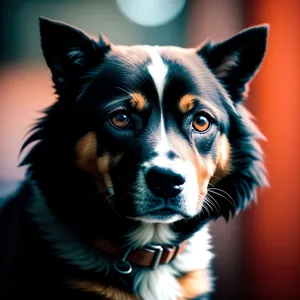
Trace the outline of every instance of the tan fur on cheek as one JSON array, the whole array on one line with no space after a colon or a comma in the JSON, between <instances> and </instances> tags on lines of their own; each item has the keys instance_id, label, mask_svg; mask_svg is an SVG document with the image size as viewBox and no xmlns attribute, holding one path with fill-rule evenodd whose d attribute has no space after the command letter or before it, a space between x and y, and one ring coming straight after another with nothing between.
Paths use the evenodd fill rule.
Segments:
<instances>
[{"instance_id":1,"label":"tan fur on cheek","mask_svg":"<svg viewBox=\"0 0 300 300\"><path fill-rule=\"evenodd\" d=\"M96 134L92 132L89 132L83 137L78 141L75 147L75 152L77 156L76 163L77 166L87 172L91 174L95 174L99 171L98 170L96 162L97 153L96 142Z\"/></svg>"},{"instance_id":2,"label":"tan fur on cheek","mask_svg":"<svg viewBox=\"0 0 300 300\"><path fill-rule=\"evenodd\" d=\"M188 143L174 133L170 135L169 140L170 142L176 150L181 159L191 162L194 167L196 171L199 191L202 197L206 194L208 184L215 171L216 167L213 161L212 157L202 157L198 152L195 146L191 147ZM202 205L202 201L198 201L197 205L197 209L200 209Z\"/></svg>"},{"instance_id":3,"label":"tan fur on cheek","mask_svg":"<svg viewBox=\"0 0 300 300\"><path fill-rule=\"evenodd\" d=\"M94 179L99 191L107 197L108 195L104 190L109 190L112 186L112 182L109 173L109 163L111 159L107 153L97 158L97 143L96 134L92 132L89 132L77 142L75 148L75 152L77 157L76 162L77 167L84 171L93 176Z\"/></svg>"},{"instance_id":4,"label":"tan fur on cheek","mask_svg":"<svg viewBox=\"0 0 300 300\"><path fill-rule=\"evenodd\" d=\"M198 182L199 186L207 187L208 183L210 179L213 175L215 171L216 167L216 166L213 161L212 157L208 156L209 157L202 157L198 152L196 148L194 147L194 156L193 163L194 161L194 166L197 171Z\"/></svg>"},{"instance_id":5,"label":"tan fur on cheek","mask_svg":"<svg viewBox=\"0 0 300 300\"><path fill-rule=\"evenodd\" d=\"M201 195L203 200L203 196L205 196L207 192L207 188L210 180L214 173L216 167L214 163L212 158L210 157L205 158L199 155L197 149L194 149L195 153L193 163L194 161L194 166L196 170L197 174L197 178L199 189L199 191ZM204 202L199 199L197 207L199 211L202 207L202 203Z\"/></svg>"},{"instance_id":6,"label":"tan fur on cheek","mask_svg":"<svg viewBox=\"0 0 300 300\"><path fill-rule=\"evenodd\" d=\"M118 288L97 283L86 280L73 280L70 285L74 288L77 289L87 292L89 292L103 297L108 300L137 300L139 299L135 296L127 292L123 291Z\"/></svg>"},{"instance_id":7,"label":"tan fur on cheek","mask_svg":"<svg viewBox=\"0 0 300 300\"><path fill-rule=\"evenodd\" d=\"M192 299L196 297L207 293L211 291L211 282L209 273L208 269L203 269L199 270L193 271L179 278L178 281L183 291L183 298L177 299L179 300L188 299Z\"/></svg>"},{"instance_id":8,"label":"tan fur on cheek","mask_svg":"<svg viewBox=\"0 0 300 300\"><path fill-rule=\"evenodd\" d=\"M105 185L108 189L112 187L112 183L111 178L109 172L110 157L108 154L104 154L104 155L98 158L97 159L97 163L98 169L104 180L105 184Z\"/></svg>"},{"instance_id":9,"label":"tan fur on cheek","mask_svg":"<svg viewBox=\"0 0 300 300\"><path fill-rule=\"evenodd\" d=\"M211 183L214 185L218 183L219 181L230 173L230 155L231 151L229 142L226 136L227 135L222 135L219 140L218 143L217 150L216 169L212 179L211 178Z\"/></svg>"},{"instance_id":10,"label":"tan fur on cheek","mask_svg":"<svg viewBox=\"0 0 300 300\"><path fill-rule=\"evenodd\" d=\"M200 156L195 146L191 146L185 141L174 133L175 134L170 134L169 140L172 145L181 159L191 162L196 170L198 182L199 187L206 186L214 172L216 167L211 157L204 157Z\"/></svg>"}]
</instances>

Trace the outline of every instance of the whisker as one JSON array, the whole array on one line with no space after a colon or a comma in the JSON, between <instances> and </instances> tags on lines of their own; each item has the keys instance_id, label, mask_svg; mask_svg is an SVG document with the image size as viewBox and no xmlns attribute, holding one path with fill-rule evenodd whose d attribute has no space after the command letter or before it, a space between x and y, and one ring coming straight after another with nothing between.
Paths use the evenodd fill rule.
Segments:
<instances>
[{"instance_id":1,"label":"whisker","mask_svg":"<svg viewBox=\"0 0 300 300\"><path fill-rule=\"evenodd\" d=\"M216 200L217 199L214 199L212 195L207 195L207 199L206 199L211 205L215 207L219 216L221 215L221 210L220 206Z\"/></svg>"},{"instance_id":2,"label":"whisker","mask_svg":"<svg viewBox=\"0 0 300 300\"><path fill-rule=\"evenodd\" d=\"M104 200L104 202L108 202L108 201L111 197L115 195L115 193L110 194L108 197L107 196Z\"/></svg>"},{"instance_id":3,"label":"whisker","mask_svg":"<svg viewBox=\"0 0 300 300\"><path fill-rule=\"evenodd\" d=\"M231 195L224 190L223 190L219 188L211 188L208 190L216 190L222 192L226 195L234 202L234 200Z\"/></svg>"},{"instance_id":4,"label":"whisker","mask_svg":"<svg viewBox=\"0 0 300 300\"><path fill-rule=\"evenodd\" d=\"M213 213L214 211L213 206L210 205L212 204L208 201L207 200L209 199L205 198L203 202L204 205L204 202Z\"/></svg>"},{"instance_id":5,"label":"whisker","mask_svg":"<svg viewBox=\"0 0 300 300\"><path fill-rule=\"evenodd\" d=\"M233 198L228 193L221 189L217 188L209 188L208 191L210 191L210 192L220 196L221 197L225 199L236 209L236 205ZM226 196L222 195L223 192ZM219 193L217 192L218 190L219 192ZM226 197L227 196L229 197Z\"/></svg>"},{"instance_id":6,"label":"whisker","mask_svg":"<svg viewBox=\"0 0 300 300\"><path fill-rule=\"evenodd\" d=\"M207 212L208 216L209 218L210 216L210 214L209 209L204 205L207 203L203 202L202 204L202 208ZM200 219L200 216L199 217Z\"/></svg>"},{"instance_id":7,"label":"whisker","mask_svg":"<svg viewBox=\"0 0 300 300\"><path fill-rule=\"evenodd\" d=\"M107 186L107 187L102 189L98 189L99 192L108 191L108 189L113 187L113 185L109 186Z\"/></svg>"},{"instance_id":8,"label":"whisker","mask_svg":"<svg viewBox=\"0 0 300 300\"><path fill-rule=\"evenodd\" d=\"M120 87L116 86L115 87L115 88L120 90L124 92L131 97L132 97L132 94L128 91Z\"/></svg>"},{"instance_id":9,"label":"whisker","mask_svg":"<svg viewBox=\"0 0 300 300\"><path fill-rule=\"evenodd\" d=\"M209 194L205 195L209 198L208 199L214 202L215 202L219 209L221 208L218 202L217 201L212 195Z\"/></svg>"}]
</instances>

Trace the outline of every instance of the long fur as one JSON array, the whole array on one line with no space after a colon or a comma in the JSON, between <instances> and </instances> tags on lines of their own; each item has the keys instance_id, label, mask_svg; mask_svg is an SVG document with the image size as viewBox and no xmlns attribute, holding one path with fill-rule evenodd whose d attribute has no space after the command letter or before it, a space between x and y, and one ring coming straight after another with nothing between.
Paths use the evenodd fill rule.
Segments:
<instances>
[{"instance_id":1,"label":"long fur","mask_svg":"<svg viewBox=\"0 0 300 300\"><path fill-rule=\"evenodd\" d=\"M227 221L256 200L256 189L268 185L263 154L259 141L264 139L246 105L245 89L262 63L266 48L267 26L248 29L221 43L205 45L194 49L184 49L176 47L114 46L102 35L97 41L80 30L63 23L41 18L40 22L42 47L46 62L51 71L55 90L58 97L57 101L43 111L43 116L34 124L21 148L21 155L27 148L27 153L19 165L27 167L26 175L16 191L6 199L0 213L0 240L5 242L0 248L0 299L12 299L27 296L33 299L52 299L57 295L85 299L118 299L120 292L128 300L135 296L145 300L172 300L184 297L207 299L215 288L212 261L214 256L210 242L209 221L224 217ZM155 270L134 266L131 275L119 275L113 267L113 258L93 246L93 242L100 235L131 250L154 243L164 246L177 245L187 239L186 249L167 265L160 265ZM162 166L183 174L189 172L186 178L193 187L168 200L168 208L176 210L175 217L154 217L146 210L162 207L163 202L152 195L143 176L159 160ZM133 93L141 93L142 100L136 121L137 132L117 130L107 122L107 111L123 106ZM207 134L190 133L191 114L204 107L215 115ZM187 105L187 112L180 111L180 106L173 102L182 99L185 94L193 101ZM207 193L203 200L201 196L204 192L207 184ZM143 133L145 119L149 124ZM157 145L164 139L164 148Z\"/></svg>"}]
</instances>

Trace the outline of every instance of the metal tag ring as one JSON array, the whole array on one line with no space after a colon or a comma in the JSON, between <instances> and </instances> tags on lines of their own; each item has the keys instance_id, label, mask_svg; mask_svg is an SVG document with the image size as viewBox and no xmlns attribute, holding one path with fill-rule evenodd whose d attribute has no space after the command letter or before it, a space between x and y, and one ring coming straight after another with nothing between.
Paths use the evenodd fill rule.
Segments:
<instances>
[{"instance_id":1,"label":"metal tag ring","mask_svg":"<svg viewBox=\"0 0 300 300\"><path fill-rule=\"evenodd\" d=\"M121 274L130 274L132 271L132 267L130 263L124 260L118 260L114 261L114 266L115 270Z\"/></svg>"}]
</instances>

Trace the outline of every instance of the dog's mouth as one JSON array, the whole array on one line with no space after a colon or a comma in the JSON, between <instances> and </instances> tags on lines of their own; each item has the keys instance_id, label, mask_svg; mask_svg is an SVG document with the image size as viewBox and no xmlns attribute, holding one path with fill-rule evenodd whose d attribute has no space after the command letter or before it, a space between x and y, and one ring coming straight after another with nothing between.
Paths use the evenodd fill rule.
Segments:
<instances>
[{"instance_id":1,"label":"dog's mouth","mask_svg":"<svg viewBox=\"0 0 300 300\"><path fill-rule=\"evenodd\" d=\"M177 208L165 207L160 207L162 208L157 208L143 213L143 214L133 217L127 217L129 218L137 221L141 221L147 223L171 223L185 218L189 218L192 216L189 216L181 210Z\"/></svg>"},{"instance_id":2,"label":"dog's mouth","mask_svg":"<svg viewBox=\"0 0 300 300\"><path fill-rule=\"evenodd\" d=\"M164 206L162 207L156 208L148 211L145 213L143 214L145 215L162 216L171 216L177 214L181 215L184 217L188 217L184 211L179 207L168 206Z\"/></svg>"},{"instance_id":3,"label":"dog's mouth","mask_svg":"<svg viewBox=\"0 0 300 300\"><path fill-rule=\"evenodd\" d=\"M172 209L167 208L163 208L163 209L156 210L149 213L148 212L148 216L149 214L155 216L170 216L175 214L178 213L178 212Z\"/></svg>"}]
</instances>

